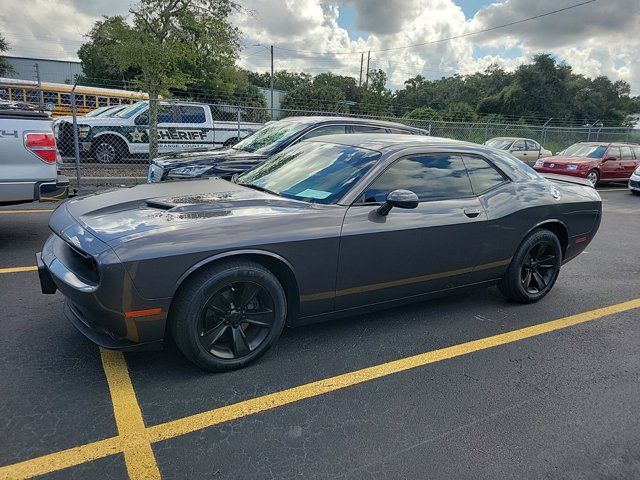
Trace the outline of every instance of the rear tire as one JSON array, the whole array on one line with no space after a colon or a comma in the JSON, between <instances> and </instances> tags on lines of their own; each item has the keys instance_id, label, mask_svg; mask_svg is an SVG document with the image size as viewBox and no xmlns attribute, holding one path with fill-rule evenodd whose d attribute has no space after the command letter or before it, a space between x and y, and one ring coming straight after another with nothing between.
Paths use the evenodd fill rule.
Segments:
<instances>
[{"instance_id":1,"label":"rear tire","mask_svg":"<svg viewBox=\"0 0 640 480\"><path fill-rule=\"evenodd\" d=\"M203 369L211 371L227 371L241 368L263 355L278 339L285 325L287 303L283 287L272 273L260 264L248 261L230 261L197 272L183 283L175 297L169 315L170 328L176 344L185 357Z\"/></svg>"},{"instance_id":2,"label":"rear tire","mask_svg":"<svg viewBox=\"0 0 640 480\"><path fill-rule=\"evenodd\" d=\"M598 171L594 169L595 170L590 170L587 174L586 179L589 180L594 188L598 185L600 179Z\"/></svg>"},{"instance_id":3,"label":"rear tire","mask_svg":"<svg viewBox=\"0 0 640 480\"><path fill-rule=\"evenodd\" d=\"M104 164L108 164L120 161L123 157L125 153L128 153L128 149L125 143L118 138L107 138L103 139L99 138L94 140L94 144L91 149L93 158L98 162Z\"/></svg>"},{"instance_id":4,"label":"rear tire","mask_svg":"<svg viewBox=\"0 0 640 480\"><path fill-rule=\"evenodd\" d=\"M498 285L499 290L508 298L519 303L533 303L538 301L548 294L557 279L562 261L562 250L561 245L556 235L546 229L539 229L530 233L518 248L505 275Z\"/></svg>"}]
</instances>

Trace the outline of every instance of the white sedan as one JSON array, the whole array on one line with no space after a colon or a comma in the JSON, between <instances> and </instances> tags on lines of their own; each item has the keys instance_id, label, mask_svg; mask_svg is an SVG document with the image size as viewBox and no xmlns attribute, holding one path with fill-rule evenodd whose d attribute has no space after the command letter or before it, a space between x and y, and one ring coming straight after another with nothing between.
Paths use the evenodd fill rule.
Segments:
<instances>
[{"instance_id":1,"label":"white sedan","mask_svg":"<svg viewBox=\"0 0 640 480\"><path fill-rule=\"evenodd\" d=\"M498 149L507 151L519 159L531 166L533 166L538 159L552 156L552 152L544 148L537 142L531 139L515 137L495 137L485 142L485 145Z\"/></svg>"}]
</instances>

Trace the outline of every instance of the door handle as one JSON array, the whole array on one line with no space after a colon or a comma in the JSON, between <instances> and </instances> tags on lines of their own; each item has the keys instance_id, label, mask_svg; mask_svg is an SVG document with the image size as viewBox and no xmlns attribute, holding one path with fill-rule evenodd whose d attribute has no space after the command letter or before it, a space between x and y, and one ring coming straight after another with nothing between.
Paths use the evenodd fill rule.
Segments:
<instances>
[{"instance_id":1,"label":"door handle","mask_svg":"<svg viewBox=\"0 0 640 480\"><path fill-rule=\"evenodd\" d=\"M470 218L474 218L478 216L479 215L481 211L480 208L466 208L463 210L465 215Z\"/></svg>"}]
</instances>

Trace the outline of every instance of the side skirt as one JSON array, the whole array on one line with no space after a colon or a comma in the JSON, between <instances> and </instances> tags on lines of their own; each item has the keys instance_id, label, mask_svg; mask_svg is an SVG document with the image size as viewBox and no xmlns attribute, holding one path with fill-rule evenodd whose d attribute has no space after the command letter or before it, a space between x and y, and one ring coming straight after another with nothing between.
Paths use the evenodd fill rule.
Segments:
<instances>
[{"instance_id":1,"label":"side skirt","mask_svg":"<svg viewBox=\"0 0 640 480\"><path fill-rule=\"evenodd\" d=\"M383 310L409 304L416 303L447 296L454 293L496 285L501 280L499 278L489 280L458 287L430 292L377 303L370 304L363 306L340 310L328 313L302 317L296 319L288 326L295 327L318 323L330 320L348 317Z\"/></svg>"}]
</instances>

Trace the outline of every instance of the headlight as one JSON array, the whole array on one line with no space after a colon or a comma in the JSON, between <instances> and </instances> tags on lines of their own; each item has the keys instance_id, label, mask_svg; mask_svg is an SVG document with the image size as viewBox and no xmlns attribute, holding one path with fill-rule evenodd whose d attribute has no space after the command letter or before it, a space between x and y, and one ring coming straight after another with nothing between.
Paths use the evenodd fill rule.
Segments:
<instances>
[{"instance_id":1,"label":"headlight","mask_svg":"<svg viewBox=\"0 0 640 480\"><path fill-rule=\"evenodd\" d=\"M570 164L566 166L566 170L573 171L577 170L578 169L578 165L574 164Z\"/></svg>"},{"instance_id":2,"label":"headlight","mask_svg":"<svg viewBox=\"0 0 640 480\"><path fill-rule=\"evenodd\" d=\"M197 177L204 174L212 168L211 166L187 166L183 167L179 167L171 170L167 175L171 178L192 178Z\"/></svg>"},{"instance_id":3,"label":"headlight","mask_svg":"<svg viewBox=\"0 0 640 480\"><path fill-rule=\"evenodd\" d=\"M76 128L78 128L78 135L80 138L84 138L88 137L91 131L91 127L87 125L80 125Z\"/></svg>"},{"instance_id":4,"label":"headlight","mask_svg":"<svg viewBox=\"0 0 640 480\"><path fill-rule=\"evenodd\" d=\"M542 167L544 163L544 161L540 159L535 162L534 167Z\"/></svg>"}]
</instances>

